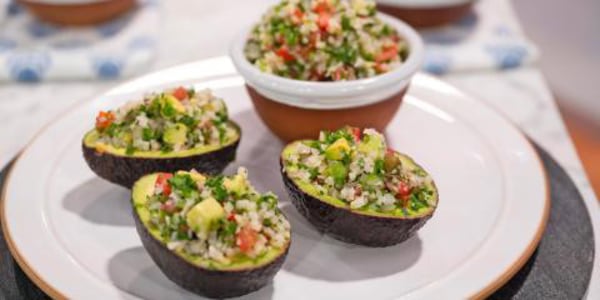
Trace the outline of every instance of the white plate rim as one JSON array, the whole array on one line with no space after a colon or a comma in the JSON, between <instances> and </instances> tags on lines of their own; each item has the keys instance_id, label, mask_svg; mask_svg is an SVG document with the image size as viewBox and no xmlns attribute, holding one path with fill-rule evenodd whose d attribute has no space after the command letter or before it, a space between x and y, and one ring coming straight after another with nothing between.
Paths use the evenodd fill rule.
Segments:
<instances>
[{"instance_id":1,"label":"white plate rim","mask_svg":"<svg viewBox=\"0 0 600 300\"><path fill-rule=\"evenodd\" d=\"M504 115L485 103L479 102L482 106L495 112L522 137L530 149L539 166L539 170L542 174L544 184L545 201L541 219L533 236L519 257L499 276L494 280L490 282L478 292L468 298L473 299L483 299L491 294L507 282L522 268L538 246L546 227L550 213L550 193L548 175L544 166L532 143L518 127ZM68 299L68 297L41 277L34 268L19 251L16 244L11 237L5 211L6 196L13 171L21 159L34 142L49 129L51 124L89 102L83 102L74 105L67 109L40 129L18 155L5 176L4 185L0 194L0 222L7 246L14 259L25 273L40 289L53 299ZM125 82L116 86L101 94L101 96L116 94L127 94L127 90L133 90L136 83L151 81L161 73L176 70L196 64L204 64L208 63L221 64L225 61L231 64L229 58L224 56L183 64L154 72ZM452 86L430 75L418 74L417 76L434 82L465 98L472 100L473 98ZM192 79L200 82L206 78L196 77L172 81L169 86L181 81ZM229 72L214 76L203 75L209 79L218 78L222 75L233 75ZM150 85L154 87L161 87L160 81L155 80L155 84L146 83L142 85Z\"/></svg>"}]
</instances>

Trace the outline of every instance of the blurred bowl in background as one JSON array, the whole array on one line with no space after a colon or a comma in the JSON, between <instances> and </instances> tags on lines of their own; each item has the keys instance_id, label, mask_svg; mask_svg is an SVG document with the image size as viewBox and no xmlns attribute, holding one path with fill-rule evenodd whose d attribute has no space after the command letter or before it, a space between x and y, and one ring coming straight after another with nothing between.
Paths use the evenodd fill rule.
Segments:
<instances>
[{"instance_id":1,"label":"blurred bowl in background","mask_svg":"<svg viewBox=\"0 0 600 300\"><path fill-rule=\"evenodd\" d=\"M118 17L132 10L136 5L136 0L16 0L21 4L25 6L31 13L41 20L46 22L60 25L75 26L82 26L98 24Z\"/></svg>"},{"instance_id":2,"label":"blurred bowl in background","mask_svg":"<svg viewBox=\"0 0 600 300\"><path fill-rule=\"evenodd\" d=\"M245 58L244 50L250 30L246 28L233 42L230 52L234 65L245 80L248 91L258 115L272 132L282 140L288 141L306 138L316 138L321 130L333 130L349 125L365 128L374 128L382 132L394 116L400 105L413 76L420 68L424 58L424 45L418 33L411 27L398 19L379 13L378 15L383 21L396 29L398 33L409 45L409 54L404 64L386 73L363 79L333 82L305 81L290 79L262 72Z\"/></svg>"},{"instance_id":3,"label":"blurred bowl in background","mask_svg":"<svg viewBox=\"0 0 600 300\"><path fill-rule=\"evenodd\" d=\"M421 28L442 26L458 20L470 12L476 0L376 0L378 9L379 10L394 16L402 20L415 27Z\"/></svg>"}]
</instances>

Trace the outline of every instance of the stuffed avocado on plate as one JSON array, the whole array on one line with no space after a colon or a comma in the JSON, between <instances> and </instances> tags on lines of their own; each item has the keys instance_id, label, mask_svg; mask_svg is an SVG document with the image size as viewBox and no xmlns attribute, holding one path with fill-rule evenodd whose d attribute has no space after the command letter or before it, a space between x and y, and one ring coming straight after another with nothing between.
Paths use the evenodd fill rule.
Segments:
<instances>
[{"instance_id":1,"label":"stuffed avocado on plate","mask_svg":"<svg viewBox=\"0 0 600 300\"><path fill-rule=\"evenodd\" d=\"M95 128L85 134L82 144L85 160L93 171L102 178L125 187L130 188L137 179L146 174L157 172L170 172L182 169L194 168L202 173L215 174L220 173L234 158L241 136L241 130L237 124L229 120L226 106L223 100L215 96L208 90L197 91L180 87L175 89L148 95L139 101L129 103L111 111L100 111L97 116Z\"/></svg>"},{"instance_id":2,"label":"stuffed avocado on plate","mask_svg":"<svg viewBox=\"0 0 600 300\"><path fill-rule=\"evenodd\" d=\"M237 174L230 176L206 176L195 171L178 171L174 173L156 173L144 176L133 185L132 198L136 227L145 248L165 275L179 285L195 293L211 297L231 297L243 295L258 289L268 283L282 266L291 243L290 224L277 206L278 197L271 192L262 194L255 190L248 179L248 174L246 168L239 168Z\"/></svg>"},{"instance_id":3,"label":"stuffed avocado on plate","mask_svg":"<svg viewBox=\"0 0 600 300\"><path fill-rule=\"evenodd\" d=\"M321 231L343 241L368 246L390 246L401 242L409 238L431 218L437 205L438 193L435 185L428 173L408 156L387 148L383 135L369 128L362 131L358 128L347 127L333 132L321 132L319 140L305 140L293 142L285 147L281 155L282 176L293 203L302 215Z\"/></svg>"}]
</instances>

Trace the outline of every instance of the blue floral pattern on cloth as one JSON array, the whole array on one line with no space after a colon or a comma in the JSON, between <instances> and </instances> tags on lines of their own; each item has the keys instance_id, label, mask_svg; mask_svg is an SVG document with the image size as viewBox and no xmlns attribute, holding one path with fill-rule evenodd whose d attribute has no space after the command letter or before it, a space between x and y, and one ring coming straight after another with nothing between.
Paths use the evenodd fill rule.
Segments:
<instances>
[{"instance_id":1,"label":"blue floral pattern on cloth","mask_svg":"<svg viewBox=\"0 0 600 300\"><path fill-rule=\"evenodd\" d=\"M84 27L66 27L45 23L28 14L16 1L12 0L0 8L5 10L5 17L0 33L0 61L5 65L0 68L0 81L12 81L33 82L56 79L114 79L132 75L147 68L156 51L161 13L160 0L138 0L138 7L124 16L96 26Z\"/></svg>"},{"instance_id":2,"label":"blue floral pattern on cloth","mask_svg":"<svg viewBox=\"0 0 600 300\"><path fill-rule=\"evenodd\" d=\"M425 43L426 49L425 59L422 70L436 75L440 75L455 72L492 69L501 70L515 68L535 61L538 56L537 48L522 35L514 20L506 17L506 13L498 13L506 10L505 4L501 1L478 1L475 5L473 11L454 23L437 28L421 30L421 34Z\"/></svg>"},{"instance_id":3,"label":"blue floral pattern on cloth","mask_svg":"<svg viewBox=\"0 0 600 300\"><path fill-rule=\"evenodd\" d=\"M487 53L492 57L495 62L496 66L500 69L510 69L515 68L521 66L524 59L528 53L526 48L520 45L490 45L485 48Z\"/></svg>"},{"instance_id":4,"label":"blue floral pattern on cloth","mask_svg":"<svg viewBox=\"0 0 600 300\"><path fill-rule=\"evenodd\" d=\"M24 11L23 7L17 3L13 1L9 1L6 8L6 12L8 16L14 16Z\"/></svg>"},{"instance_id":5,"label":"blue floral pattern on cloth","mask_svg":"<svg viewBox=\"0 0 600 300\"><path fill-rule=\"evenodd\" d=\"M425 60L423 68L426 72L437 75L442 75L448 72L450 66L452 62L452 58L450 56L443 53L427 51L425 56Z\"/></svg>"},{"instance_id":6,"label":"blue floral pattern on cloth","mask_svg":"<svg viewBox=\"0 0 600 300\"><path fill-rule=\"evenodd\" d=\"M32 20L34 21L28 23L27 26L27 30L30 35L34 38L38 39L43 38L45 38L57 33L60 29L57 27L50 24L44 23L36 20Z\"/></svg>"},{"instance_id":7,"label":"blue floral pattern on cloth","mask_svg":"<svg viewBox=\"0 0 600 300\"><path fill-rule=\"evenodd\" d=\"M9 69L9 73L13 80L24 82L37 82L42 80L45 73L51 65L51 61L50 57L47 53L39 52L26 53L22 52L10 55L7 60L7 66Z\"/></svg>"},{"instance_id":8,"label":"blue floral pattern on cloth","mask_svg":"<svg viewBox=\"0 0 600 300\"><path fill-rule=\"evenodd\" d=\"M93 67L95 70L98 78L103 79L114 79L120 77L123 66L123 60L119 58L111 57L93 57L92 60Z\"/></svg>"}]
</instances>

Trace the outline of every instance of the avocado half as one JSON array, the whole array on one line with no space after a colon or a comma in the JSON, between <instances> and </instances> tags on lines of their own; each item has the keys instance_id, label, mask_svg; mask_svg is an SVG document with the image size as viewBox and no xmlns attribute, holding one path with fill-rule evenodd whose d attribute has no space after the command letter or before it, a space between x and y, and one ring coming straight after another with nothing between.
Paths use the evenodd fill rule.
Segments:
<instances>
[{"instance_id":1,"label":"avocado half","mask_svg":"<svg viewBox=\"0 0 600 300\"><path fill-rule=\"evenodd\" d=\"M241 129L236 123L229 121L229 125L233 127L238 133L237 137L224 146L207 146L175 152L147 151L138 151L131 155L127 155L125 149L119 149L109 146L103 146L101 152L95 143L98 132L94 128L86 133L82 142L83 155L88 165L98 176L111 182L131 189L134 182L144 175L157 172L173 172L179 170L186 170L195 169L199 172L209 174L220 174L229 163L235 160L236 151L241 137Z\"/></svg>"},{"instance_id":2,"label":"avocado half","mask_svg":"<svg viewBox=\"0 0 600 300\"><path fill-rule=\"evenodd\" d=\"M394 215L366 210L352 210L344 201L328 196L321 196L307 184L298 182L287 175L284 166L283 156L294 143L285 147L280 160L281 174L287 191L296 209L314 226L321 232L341 241L354 244L372 247L385 247L394 245L402 242L413 236L433 215L438 203L438 192L434 182L430 186L434 192L434 198L431 205L415 214L406 216L402 215ZM409 157L399 152L395 152L404 164L421 167Z\"/></svg>"},{"instance_id":3,"label":"avocado half","mask_svg":"<svg viewBox=\"0 0 600 300\"><path fill-rule=\"evenodd\" d=\"M149 213L145 205L147 198L154 190L157 174L151 174L143 177L134 184L131 198L136 229L145 249L162 272L172 281L178 285L194 293L211 298L225 298L241 296L257 290L269 283L282 266L289 251L290 242L281 250L273 249L260 257L252 260L248 259L227 265L197 257L192 257L180 251L169 250L161 238L159 231L149 227Z\"/></svg>"}]
</instances>

